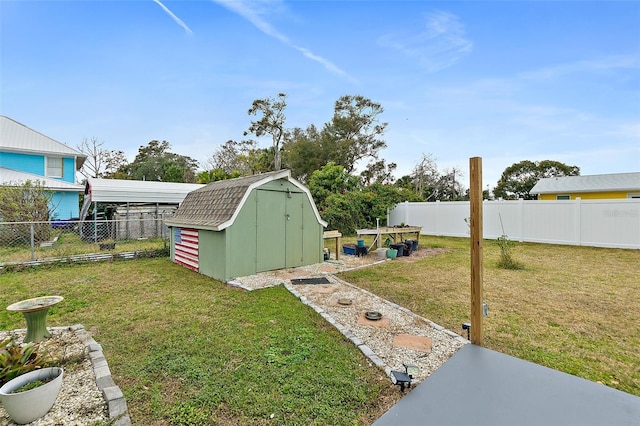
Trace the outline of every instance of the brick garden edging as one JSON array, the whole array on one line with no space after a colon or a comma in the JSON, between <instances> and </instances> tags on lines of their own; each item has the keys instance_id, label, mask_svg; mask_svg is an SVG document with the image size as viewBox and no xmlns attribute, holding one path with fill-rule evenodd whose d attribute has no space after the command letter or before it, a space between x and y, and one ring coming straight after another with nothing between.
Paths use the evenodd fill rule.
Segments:
<instances>
[{"instance_id":1,"label":"brick garden edging","mask_svg":"<svg viewBox=\"0 0 640 426\"><path fill-rule=\"evenodd\" d=\"M108 408L110 424L116 426L131 426L131 422L125 398L121 390L115 383L112 378L107 361L103 353L102 346L94 340L86 330L82 324L78 324L68 327L50 327L52 328L67 329L73 331L77 338L85 345L90 359L98 388L102 393Z\"/></svg>"}]
</instances>

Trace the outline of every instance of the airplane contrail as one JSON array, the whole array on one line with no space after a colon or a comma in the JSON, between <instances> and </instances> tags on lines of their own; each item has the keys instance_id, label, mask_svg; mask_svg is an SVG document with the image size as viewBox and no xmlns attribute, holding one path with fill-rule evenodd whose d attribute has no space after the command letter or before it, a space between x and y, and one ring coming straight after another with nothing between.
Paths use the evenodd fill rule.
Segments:
<instances>
[{"instance_id":1,"label":"airplane contrail","mask_svg":"<svg viewBox=\"0 0 640 426\"><path fill-rule=\"evenodd\" d=\"M260 6L266 6L265 3L237 0L210 0L236 13L248 21L263 33L280 41L286 45L301 52L303 56L311 60L319 63L330 72L344 77L355 83L358 81L353 77L326 58L315 54L308 49L294 44L288 37L281 33L265 19L260 15L264 15L264 7L261 10Z\"/></svg>"},{"instance_id":2,"label":"airplane contrail","mask_svg":"<svg viewBox=\"0 0 640 426\"><path fill-rule=\"evenodd\" d=\"M170 10L159 0L152 0L152 1L160 6L176 23L184 29L187 33L192 34L193 32L187 25Z\"/></svg>"}]
</instances>

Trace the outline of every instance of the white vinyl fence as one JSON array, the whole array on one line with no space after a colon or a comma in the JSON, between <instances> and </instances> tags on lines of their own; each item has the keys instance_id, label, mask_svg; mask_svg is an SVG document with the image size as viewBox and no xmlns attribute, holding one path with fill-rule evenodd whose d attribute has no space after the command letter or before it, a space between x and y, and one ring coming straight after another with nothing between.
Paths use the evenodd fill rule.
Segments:
<instances>
[{"instance_id":1,"label":"white vinyl fence","mask_svg":"<svg viewBox=\"0 0 640 426\"><path fill-rule=\"evenodd\" d=\"M483 201L483 224L484 238L494 239L506 233L511 240L532 242L603 247L640 249L640 199L623 199L585 200L578 199L553 201L533 200L495 201ZM470 203L466 201L453 202L407 202L398 204L388 212L388 226L404 224L414 226L422 226L422 235L469 237L469 227L466 221L470 215Z\"/></svg>"}]
</instances>

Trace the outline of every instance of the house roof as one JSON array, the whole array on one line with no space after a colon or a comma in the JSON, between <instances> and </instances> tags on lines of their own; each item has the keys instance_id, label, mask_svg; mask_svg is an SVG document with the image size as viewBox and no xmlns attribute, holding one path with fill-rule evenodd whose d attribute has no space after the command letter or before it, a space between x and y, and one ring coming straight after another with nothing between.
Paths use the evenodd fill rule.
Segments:
<instances>
[{"instance_id":1,"label":"house roof","mask_svg":"<svg viewBox=\"0 0 640 426\"><path fill-rule=\"evenodd\" d=\"M328 224L321 219L308 189L299 182L291 177L289 170L281 170L267 173L219 181L211 183L204 187L189 193L173 217L166 220L166 225L189 227L219 231L231 226L252 190L269 182L280 179L286 179L305 193L310 201L317 219L324 227Z\"/></svg>"},{"instance_id":2,"label":"house roof","mask_svg":"<svg viewBox=\"0 0 640 426\"><path fill-rule=\"evenodd\" d=\"M76 158L76 168L80 169L86 159L86 155L66 145L40 133L12 119L5 116L0 116L0 148L4 151L37 154L44 154L74 157Z\"/></svg>"},{"instance_id":3,"label":"house roof","mask_svg":"<svg viewBox=\"0 0 640 426\"><path fill-rule=\"evenodd\" d=\"M625 173L573 176L553 177L540 179L530 191L530 194L580 193L591 192L618 191L640 191L640 172L634 172L630 173Z\"/></svg>"},{"instance_id":4,"label":"house roof","mask_svg":"<svg viewBox=\"0 0 640 426\"><path fill-rule=\"evenodd\" d=\"M22 185L28 180L33 182L40 181L43 187L52 190L66 192L82 192L84 186L76 184L73 184L63 181L29 173L14 170L2 167L0 167L0 184L5 185Z\"/></svg>"},{"instance_id":5,"label":"house roof","mask_svg":"<svg viewBox=\"0 0 640 426\"><path fill-rule=\"evenodd\" d=\"M137 203L162 203L177 204L181 203L189 192L205 187L205 185L197 184L149 181L109 179L88 178L85 187L85 194L90 195L91 202L103 202L124 203L128 202Z\"/></svg>"}]
</instances>

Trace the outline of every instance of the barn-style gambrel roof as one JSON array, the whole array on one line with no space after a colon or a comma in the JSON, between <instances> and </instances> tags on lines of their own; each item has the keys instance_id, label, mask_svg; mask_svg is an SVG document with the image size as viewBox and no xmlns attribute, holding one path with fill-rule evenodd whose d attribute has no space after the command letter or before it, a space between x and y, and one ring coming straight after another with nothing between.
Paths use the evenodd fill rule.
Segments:
<instances>
[{"instance_id":1,"label":"barn-style gambrel roof","mask_svg":"<svg viewBox=\"0 0 640 426\"><path fill-rule=\"evenodd\" d=\"M204 187L191 192L187 195L174 216L165 221L168 226L190 227L217 231L222 230L232 225L236 217L249 196L252 190L269 182L280 179L286 179L305 193L311 202L317 219L324 227L328 224L321 219L308 189L299 182L291 177L289 170L281 170L267 173L219 181L211 183Z\"/></svg>"},{"instance_id":2,"label":"barn-style gambrel roof","mask_svg":"<svg viewBox=\"0 0 640 426\"><path fill-rule=\"evenodd\" d=\"M625 173L573 176L553 177L540 179L530 191L530 194L578 193L593 192L620 191L633 191L640 190L640 172L633 172L631 173Z\"/></svg>"}]
</instances>

